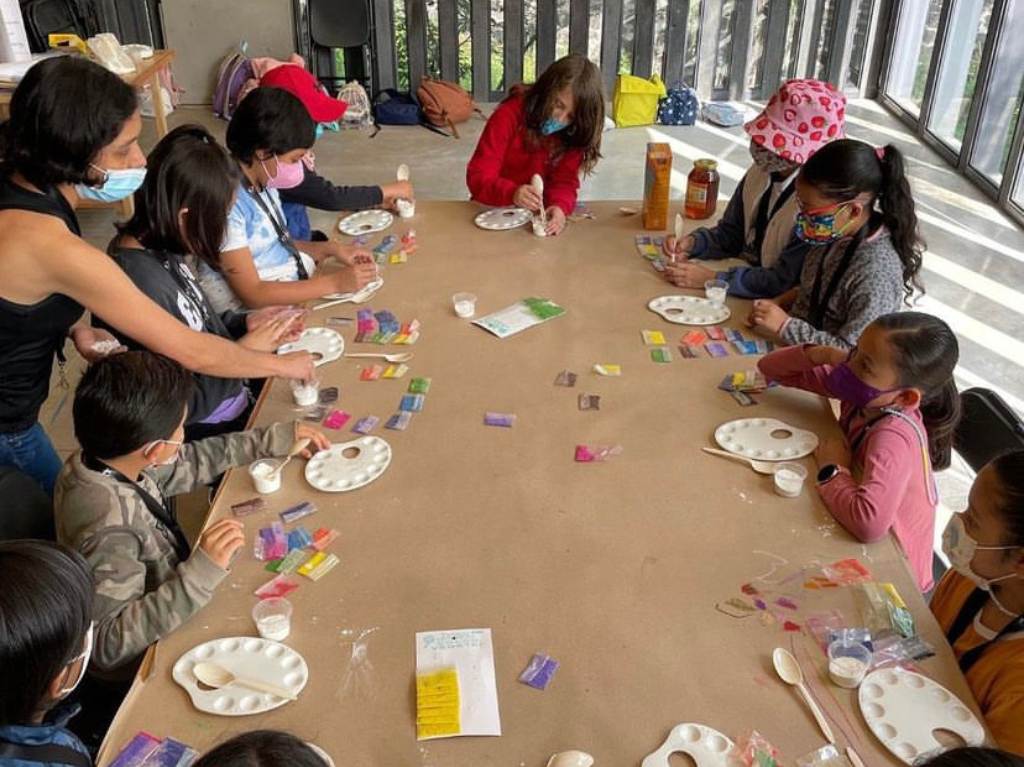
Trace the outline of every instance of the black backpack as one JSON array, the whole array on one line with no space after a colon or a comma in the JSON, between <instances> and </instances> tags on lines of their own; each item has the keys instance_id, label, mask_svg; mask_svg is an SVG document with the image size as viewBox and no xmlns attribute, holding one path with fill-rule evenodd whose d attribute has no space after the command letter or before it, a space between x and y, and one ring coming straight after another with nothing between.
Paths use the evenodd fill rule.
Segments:
<instances>
[{"instance_id":1,"label":"black backpack","mask_svg":"<svg viewBox=\"0 0 1024 767\"><path fill-rule=\"evenodd\" d=\"M76 34L84 40L99 32L99 25L93 0L21 0L21 6L31 50L35 52L44 52L49 49L48 36L52 34Z\"/></svg>"}]
</instances>

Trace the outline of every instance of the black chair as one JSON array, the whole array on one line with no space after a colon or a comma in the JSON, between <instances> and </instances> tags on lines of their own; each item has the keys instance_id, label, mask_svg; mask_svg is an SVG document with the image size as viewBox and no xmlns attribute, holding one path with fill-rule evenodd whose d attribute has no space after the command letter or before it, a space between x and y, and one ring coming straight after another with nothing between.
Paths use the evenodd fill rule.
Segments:
<instances>
[{"instance_id":1,"label":"black chair","mask_svg":"<svg viewBox=\"0 0 1024 767\"><path fill-rule=\"evenodd\" d=\"M961 392L962 417L954 436L954 448L975 472L979 471L984 465L999 455L1008 451L1024 449L1024 420L995 392L982 388L972 388Z\"/></svg>"},{"instance_id":2,"label":"black chair","mask_svg":"<svg viewBox=\"0 0 1024 767\"><path fill-rule=\"evenodd\" d=\"M12 467L0 467L0 540L33 539L56 540L52 501L38 483L22 472Z\"/></svg>"},{"instance_id":3,"label":"black chair","mask_svg":"<svg viewBox=\"0 0 1024 767\"><path fill-rule=\"evenodd\" d=\"M371 32L371 12L369 0L308 0L309 34L311 45L311 71L322 83L331 82L335 90L341 80L357 80L366 85L366 49L370 42ZM337 77L333 63L334 49L344 50L346 78Z\"/></svg>"}]
</instances>

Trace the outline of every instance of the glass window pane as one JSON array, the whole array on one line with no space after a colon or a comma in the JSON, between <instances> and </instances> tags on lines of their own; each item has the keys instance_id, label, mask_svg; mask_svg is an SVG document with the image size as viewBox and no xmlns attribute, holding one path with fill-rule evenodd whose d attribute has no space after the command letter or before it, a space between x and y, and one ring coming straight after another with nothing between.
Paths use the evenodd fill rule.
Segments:
<instances>
[{"instance_id":1,"label":"glass window pane","mask_svg":"<svg viewBox=\"0 0 1024 767\"><path fill-rule=\"evenodd\" d=\"M832 47L832 40L836 8L836 0L823 0L820 32L816 39L817 52L814 67L814 77L820 80L827 80L828 63Z\"/></svg>"},{"instance_id":2,"label":"glass window pane","mask_svg":"<svg viewBox=\"0 0 1024 767\"><path fill-rule=\"evenodd\" d=\"M850 60L848 70L846 74L846 87L860 88L865 58L865 49L869 32L869 26L875 0L860 0L854 30Z\"/></svg>"},{"instance_id":3,"label":"glass window pane","mask_svg":"<svg viewBox=\"0 0 1024 767\"><path fill-rule=\"evenodd\" d=\"M1018 163L1018 168L1017 179L1013 190L1010 195L1013 203L1024 210L1024 157Z\"/></svg>"},{"instance_id":4,"label":"glass window pane","mask_svg":"<svg viewBox=\"0 0 1024 767\"><path fill-rule=\"evenodd\" d=\"M905 0L901 4L901 10L886 89L887 94L913 115L919 116L929 69L943 0Z\"/></svg>"},{"instance_id":5,"label":"glass window pane","mask_svg":"<svg viewBox=\"0 0 1024 767\"><path fill-rule=\"evenodd\" d=\"M797 74L797 62L801 30L801 18L803 11L803 0L789 0L789 13L787 21L786 38L784 57L782 67L782 74L784 79L796 78Z\"/></svg>"},{"instance_id":6,"label":"glass window pane","mask_svg":"<svg viewBox=\"0 0 1024 767\"><path fill-rule=\"evenodd\" d=\"M975 143L970 161L971 166L993 181L997 186L1001 184L1021 106L1024 83L1024 47L1020 42L1024 37L1024 0L1009 0L1006 9L980 116Z\"/></svg>"},{"instance_id":7,"label":"glass window pane","mask_svg":"<svg viewBox=\"0 0 1024 767\"><path fill-rule=\"evenodd\" d=\"M632 73L632 64L635 24L635 0L624 0L622 10L622 30L620 40L620 50L619 73Z\"/></svg>"},{"instance_id":8,"label":"glass window pane","mask_svg":"<svg viewBox=\"0 0 1024 767\"><path fill-rule=\"evenodd\" d=\"M491 91L500 93L505 90L503 53L504 49L504 0L490 0L491 18L490 22L491 42L490 68L491 82Z\"/></svg>"},{"instance_id":9,"label":"glass window pane","mask_svg":"<svg viewBox=\"0 0 1024 767\"><path fill-rule=\"evenodd\" d=\"M942 53L942 58L936 82L934 100L928 126L932 133L956 151L960 151L973 96L993 6L993 0L956 0L950 18Z\"/></svg>"},{"instance_id":10,"label":"glass window pane","mask_svg":"<svg viewBox=\"0 0 1024 767\"><path fill-rule=\"evenodd\" d=\"M732 56L735 0L724 0L721 9L719 35L716 54L713 84L713 89L719 91L725 91L729 89Z\"/></svg>"},{"instance_id":11,"label":"glass window pane","mask_svg":"<svg viewBox=\"0 0 1024 767\"><path fill-rule=\"evenodd\" d=\"M752 40L748 62L748 75L747 88L753 91L759 89L761 85L766 37L768 24L769 6L768 0L757 0L754 5Z\"/></svg>"},{"instance_id":12,"label":"glass window pane","mask_svg":"<svg viewBox=\"0 0 1024 767\"><path fill-rule=\"evenodd\" d=\"M683 73L685 82L692 86L696 80L696 72L700 24L702 5L702 0L690 0L689 13L687 23L685 63Z\"/></svg>"}]
</instances>

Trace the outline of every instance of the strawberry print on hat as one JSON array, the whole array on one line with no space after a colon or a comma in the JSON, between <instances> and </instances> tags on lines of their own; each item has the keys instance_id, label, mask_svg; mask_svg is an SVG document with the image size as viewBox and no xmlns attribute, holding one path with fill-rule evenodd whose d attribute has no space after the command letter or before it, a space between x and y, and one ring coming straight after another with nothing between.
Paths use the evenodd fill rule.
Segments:
<instances>
[{"instance_id":1,"label":"strawberry print on hat","mask_svg":"<svg viewBox=\"0 0 1024 767\"><path fill-rule=\"evenodd\" d=\"M845 137L845 116L846 96L829 83L812 79L792 79L786 81L770 99L762 112L743 127L754 143L771 148L781 157L803 164L818 150L831 140Z\"/></svg>"}]
</instances>

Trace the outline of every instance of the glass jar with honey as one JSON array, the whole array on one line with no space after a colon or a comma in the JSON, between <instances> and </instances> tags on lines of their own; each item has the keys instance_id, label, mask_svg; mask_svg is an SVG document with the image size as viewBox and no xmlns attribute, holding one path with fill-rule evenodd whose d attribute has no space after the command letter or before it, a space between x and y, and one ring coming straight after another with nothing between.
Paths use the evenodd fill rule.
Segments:
<instances>
[{"instance_id":1,"label":"glass jar with honey","mask_svg":"<svg viewBox=\"0 0 1024 767\"><path fill-rule=\"evenodd\" d=\"M711 217L716 210L720 180L717 168L717 161L712 159L699 159L694 162L694 166L688 176L684 208L686 217L692 219L705 219Z\"/></svg>"}]
</instances>

